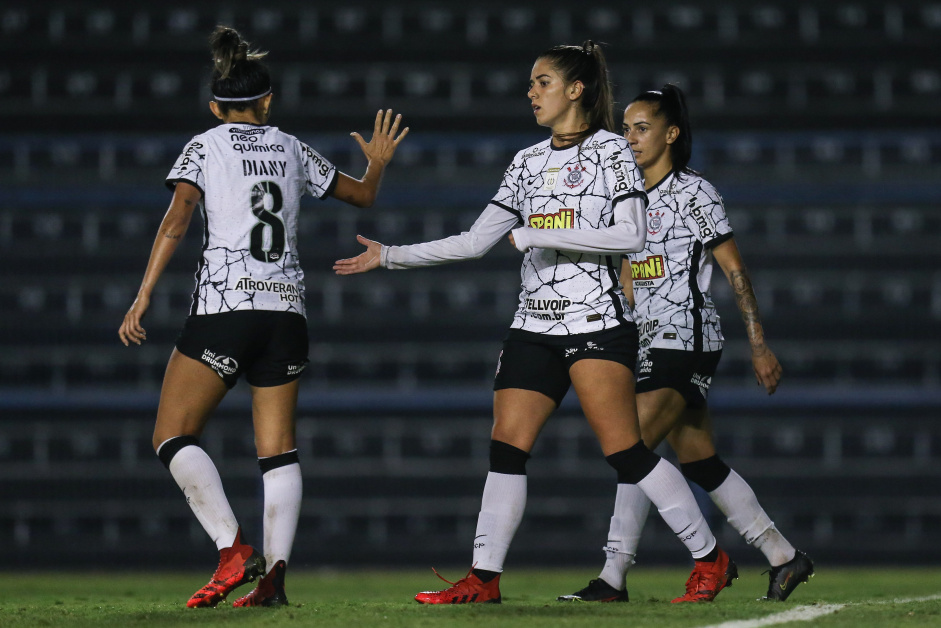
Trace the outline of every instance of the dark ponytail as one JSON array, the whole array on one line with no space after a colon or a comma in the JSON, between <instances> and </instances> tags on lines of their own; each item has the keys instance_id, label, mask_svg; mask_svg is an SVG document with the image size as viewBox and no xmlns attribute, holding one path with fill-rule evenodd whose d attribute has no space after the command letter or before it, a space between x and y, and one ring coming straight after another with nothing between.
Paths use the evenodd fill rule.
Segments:
<instances>
[{"instance_id":1,"label":"dark ponytail","mask_svg":"<svg viewBox=\"0 0 941 628\"><path fill-rule=\"evenodd\" d=\"M249 49L249 42L245 41L235 29L220 25L210 34L209 43L214 65L210 82L210 89L221 112L225 113L231 109L239 111L257 107L261 98L269 94L271 90L271 83L268 68L261 60L268 54Z\"/></svg>"},{"instance_id":2,"label":"dark ponytail","mask_svg":"<svg viewBox=\"0 0 941 628\"><path fill-rule=\"evenodd\" d=\"M657 104L658 108L656 113L666 119L668 125L675 126L680 130L677 139L669 146L673 170L678 175L686 173L698 174L688 167L692 148L692 138L688 112L684 93L677 85L667 83L658 91L646 91L634 98L631 102L648 102Z\"/></svg>"},{"instance_id":3,"label":"dark ponytail","mask_svg":"<svg viewBox=\"0 0 941 628\"><path fill-rule=\"evenodd\" d=\"M586 40L581 46L563 45L554 47L540 54L538 58L547 60L559 74L566 85L580 80L584 86L580 104L585 111L589 129L558 138L566 143L579 142L600 130L615 131L612 88L609 79L606 59L600 46L591 40Z\"/></svg>"}]
</instances>

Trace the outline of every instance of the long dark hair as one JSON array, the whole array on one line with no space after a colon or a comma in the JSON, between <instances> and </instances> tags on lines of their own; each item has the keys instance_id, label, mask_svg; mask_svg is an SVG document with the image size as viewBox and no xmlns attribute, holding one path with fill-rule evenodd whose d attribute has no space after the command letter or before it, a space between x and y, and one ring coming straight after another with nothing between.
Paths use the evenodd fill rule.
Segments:
<instances>
[{"instance_id":1,"label":"long dark hair","mask_svg":"<svg viewBox=\"0 0 941 628\"><path fill-rule=\"evenodd\" d=\"M675 126L680 130L677 138L669 147L673 171L677 176L685 173L699 174L688 167L692 146L692 138L687 105L684 93L677 85L667 83L658 91L653 90L643 92L634 98L631 102L644 102L655 103L657 107L656 114L664 117L670 126Z\"/></svg>"},{"instance_id":2,"label":"long dark hair","mask_svg":"<svg viewBox=\"0 0 941 628\"><path fill-rule=\"evenodd\" d=\"M547 60L567 85L579 80L584 86L581 98L581 105L586 114L588 125L587 130L560 136L559 140L567 144L579 142L602 129L614 132L615 127L612 91L605 57L600 46L591 40L586 40L581 46L565 45L556 46L540 54L538 58Z\"/></svg>"},{"instance_id":3,"label":"long dark hair","mask_svg":"<svg viewBox=\"0 0 941 628\"><path fill-rule=\"evenodd\" d=\"M210 88L220 110L223 114L231 109L242 111L259 106L261 97L270 93L271 87L270 75L267 66L261 61L268 53L249 49L249 45L236 30L230 27L218 25L210 36L209 43L214 65L210 82ZM259 95L257 99L237 101L233 102L220 100L226 98L248 98Z\"/></svg>"}]
</instances>

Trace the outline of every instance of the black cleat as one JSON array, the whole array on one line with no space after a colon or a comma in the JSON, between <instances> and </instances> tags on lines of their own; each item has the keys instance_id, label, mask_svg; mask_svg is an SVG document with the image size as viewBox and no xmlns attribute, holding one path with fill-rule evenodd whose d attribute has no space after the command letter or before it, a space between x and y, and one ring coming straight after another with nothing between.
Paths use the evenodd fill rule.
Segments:
<instances>
[{"instance_id":1,"label":"black cleat","mask_svg":"<svg viewBox=\"0 0 941 628\"><path fill-rule=\"evenodd\" d=\"M798 585L805 582L814 575L814 564L805 553L797 550L794 558L786 563L771 569L769 577L769 589L763 600L773 600L782 601L786 600Z\"/></svg>"},{"instance_id":2,"label":"black cleat","mask_svg":"<svg viewBox=\"0 0 941 628\"><path fill-rule=\"evenodd\" d=\"M587 586L573 594L559 596L556 601L569 602L628 602L629 598L627 590L617 590L602 579L592 579Z\"/></svg>"}]
</instances>

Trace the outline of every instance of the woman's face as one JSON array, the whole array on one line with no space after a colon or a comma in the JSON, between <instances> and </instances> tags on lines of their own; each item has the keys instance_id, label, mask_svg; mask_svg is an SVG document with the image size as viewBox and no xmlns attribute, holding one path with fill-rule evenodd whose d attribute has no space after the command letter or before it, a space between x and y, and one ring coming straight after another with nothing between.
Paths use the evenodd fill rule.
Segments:
<instances>
[{"instance_id":1,"label":"woman's face","mask_svg":"<svg viewBox=\"0 0 941 628\"><path fill-rule=\"evenodd\" d=\"M635 157L635 161L641 169L646 170L653 165L666 162L672 167L672 161L669 151L669 146L677 139L679 132L678 127L669 125L665 117L659 114L659 104L641 101L632 102L626 109L623 118L623 136L627 139Z\"/></svg>"},{"instance_id":2,"label":"woman's face","mask_svg":"<svg viewBox=\"0 0 941 628\"><path fill-rule=\"evenodd\" d=\"M530 80L530 87L528 93L536 120L540 126L553 127L563 120L564 116L570 111L573 101L566 95L572 89L567 89L563 79L547 60L540 58L535 63L532 70Z\"/></svg>"}]
</instances>

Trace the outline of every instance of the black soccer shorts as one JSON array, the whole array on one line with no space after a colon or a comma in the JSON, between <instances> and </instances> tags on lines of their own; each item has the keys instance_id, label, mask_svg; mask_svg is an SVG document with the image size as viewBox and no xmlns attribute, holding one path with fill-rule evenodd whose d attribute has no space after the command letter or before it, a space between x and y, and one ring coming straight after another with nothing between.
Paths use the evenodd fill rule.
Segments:
<instances>
[{"instance_id":1,"label":"black soccer shorts","mask_svg":"<svg viewBox=\"0 0 941 628\"><path fill-rule=\"evenodd\" d=\"M186 356L204 363L221 377L227 387L231 389L243 372L249 385L260 387L278 386L297 379L308 364L309 342L306 318L294 312L253 310L189 316L176 342L176 348Z\"/></svg>"},{"instance_id":2,"label":"black soccer shorts","mask_svg":"<svg viewBox=\"0 0 941 628\"><path fill-rule=\"evenodd\" d=\"M722 351L703 352L652 348L638 358L637 380L635 391L639 394L665 388L670 388L678 391L690 406L699 407L706 404L711 383L721 357Z\"/></svg>"},{"instance_id":3,"label":"black soccer shorts","mask_svg":"<svg viewBox=\"0 0 941 628\"><path fill-rule=\"evenodd\" d=\"M569 369L574 363L582 359L603 359L623 364L634 372L638 347L638 333L635 325L629 324L603 331L576 335L555 336L511 329L505 338L498 362L494 383L494 390L517 388L539 392L553 399L558 407L571 385Z\"/></svg>"}]
</instances>

